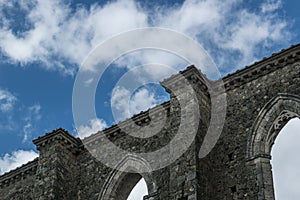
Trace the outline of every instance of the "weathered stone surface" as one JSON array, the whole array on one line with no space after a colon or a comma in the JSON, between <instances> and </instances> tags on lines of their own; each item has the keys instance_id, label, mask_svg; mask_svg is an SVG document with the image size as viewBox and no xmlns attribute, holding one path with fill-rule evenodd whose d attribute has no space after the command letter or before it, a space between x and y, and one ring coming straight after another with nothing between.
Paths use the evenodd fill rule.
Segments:
<instances>
[{"instance_id":1,"label":"weathered stone surface","mask_svg":"<svg viewBox=\"0 0 300 200\"><path fill-rule=\"evenodd\" d=\"M15 199L76 199L80 200L115 199L126 199L130 191L140 178L144 177L148 185L149 195L143 198L149 200L168 199L173 200L177 199L188 200L205 199L209 200L224 199L269 200L274 199L270 150L280 130L291 118L300 116L300 45L296 45L235 73L224 77L227 102L226 120L220 137L212 151L206 157L199 159L198 154L210 123L211 95L208 89L214 82L209 81L194 67L189 67L184 71L163 81L162 85L170 92L171 100L161 105L162 110L157 107L132 117L132 120L128 120L89 137L82 141L75 138L62 129L58 129L33 141L41 153L38 159L27 164L0 177L0 199L6 200ZM109 168L93 157L89 150L99 150L99 145L104 145L104 137L119 147L131 152L144 153L155 151L165 146L175 137L182 117L192 112L190 95L184 91L185 83L179 75L183 75L192 85L197 94L200 112L200 119L196 137L185 153L167 167L146 173L141 174L135 173L134 168L146 166L133 166L131 174ZM139 126L147 125L152 120L154 127L161 121L162 112L166 113L167 119L159 133L147 139L140 139L126 134L121 130L130 130L137 133ZM134 157L125 157L121 156L111 158L125 161L128 165ZM110 157L114 154L108 150L100 153L106 157ZM185 127L188 133L195 124L191 121L190 126ZM180 112L183 108L189 108L187 113ZM154 119L149 117L150 112L155 115ZM167 153L171 155L174 149L170 149ZM165 155L161 155L161 159L166 159ZM181 98L181 106L177 100Z\"/></svg>"}]
</instances>

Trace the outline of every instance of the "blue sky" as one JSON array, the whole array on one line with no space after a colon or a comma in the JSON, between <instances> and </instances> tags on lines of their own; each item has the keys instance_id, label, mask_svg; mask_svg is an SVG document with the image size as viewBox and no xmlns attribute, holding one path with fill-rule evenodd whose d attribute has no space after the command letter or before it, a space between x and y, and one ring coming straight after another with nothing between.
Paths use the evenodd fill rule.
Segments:
<instances>
[{"instance_id":1,"label":"blue sky","mask_svg":"<svg viewBox=\"0 0 300 200\"><path fill-rule=\"evenodd\" d=\"M108 1L97 1L71 0L67 1L47 0L0 0L0 156L0 172L6 171L27 160L20 160L19 157L30 159L36 155L35 148L31 141L35 138L59 127L65 128L76 137L79 131L89 134L105 127L168 99L162 88L155 84L142 87L133 94L128 94L125 88L113 88L120 77L134 66L146 62L156 61L173 66L178 71L187 67L171 56L167 56L162 52L145 51L130 55L124 56L111 65L100 80L95 98L96 104L97 119L92 120L90 124L75 130L72 113L72 90L77 71L84 59L92 49L112 36L131 29L152 26L169 28L183 33L199 42L211 56L219 68L220 73L224 75L231 73L284 48L300 42L300 18L299 14L300 2L291 0L268 0L264 1L254 0L218 0L202 1L198 0L186 1L177 0L141 1L126 0ZM120 113L128 105L120 100L127 95L131 95L130 113ZM111 106L119 109L120 115L118 119L114 119L111 112ZM163 78L171 74L158 71L150 71L148 76L158 74ZM118 90L118 95L113 93L113 89Z\"/></svg>"}]
</instances>

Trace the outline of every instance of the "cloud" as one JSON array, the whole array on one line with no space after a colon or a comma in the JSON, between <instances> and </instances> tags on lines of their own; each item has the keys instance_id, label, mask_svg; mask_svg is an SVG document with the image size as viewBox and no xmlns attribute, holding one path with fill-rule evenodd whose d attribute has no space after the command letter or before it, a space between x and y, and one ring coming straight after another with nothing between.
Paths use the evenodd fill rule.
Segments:
<instances>
[{"instance_id":1,"label":"cloud","mask_svg":"<svg viewBox=\"0 0 300 200\"><path fill-rule=\"evenodd\" d=\"M0 89L0 111L3 112L7 112L11 110L12 110L14 105L17 100L17 97L12 94L12 93L7 90Z\"/></svg>"},{"instance_id":2,"label":"cloud","mask_svg":"<svg viewBox=\"0 0 300 200\"><path fill-rule=\"evenodd\" d=\"M1 40L0 44L4 53L12 59L12 60L17 61L24 63L32 61L42 60L48 63L45 59L51 52L51 44L54 40L53 37L61 31L59 28L59 24L62 23L68 13L68 9L63 6L62 4L58 4L58 1L43 1L43 3L40 1L29 1L27 5L24 1L20 3L13 1L14 6L18 8L21 13L25 13L26 21L32 28L18 34L14 32L12 28L13 24L13 21L5 26L4 26L0 32L0 36ZM28 9L30 3L35 3L35 6L30 6L31 9ZM2 16L6 16L2 12Z\"/></svg>"},{"instance_id":3,"label":"cloud","mask_svg":"<svg viewBox=\"0 0 300 200\"><path fill-rule=\"evenodd\" d=\"M178 56L169 52L166 52L161 50L147 49L148 50L135 51L118 58L115 62L116 65L121 68L125 66L128 70L132 70L136 75L136 79L139 79L139 81L146 81L149 79L153 80L154 78L157 82L166 78L173 74L177 73L180 70L187 67L189 63ZM137 41L138 39L134 40Z\"/></svg>"},{"instance_id":4,"label":"cloud","mask_svg":"<svg viewBox=\"0 0 300 200\"><path fill-rule=\"evenodd\" d=\"M115 120L116 121L121 121L132 116L134 114L136 114L142 111L144 111L166 100L166 97L162 96L157 96L151 89L147 88L141 88L137 90L132 93L126 88L121 86L117 86L112 93L111 101L111 105Z\"/></svg>"},{"instance_id":5,"label":"cloud","mask_svg":"<svg viewBox=\"0 0 300 200\"><path fill-rule=\"evenodd\" d=\"M0 88L0 130L6 130L4 131L12 130L15 128L14 117L14 109L18 100L16 96L12 93L10 91L6 90Z\"/></svg>"},{"instance_id":6,"label":"cloud","mask_svg":"<svg viewBox=\"0 0 300 200\"><path fill-rule=\"evenodd\" d=\"M282 6L282 0L269 0L265 1L263 4L262 2L261 8L262 12L272 12L277 10L278 9Z\"/></svg>"},{"instance_id":7,"label":"cloud","mask_svg":"<svg viewBox=\"0 0 300 200\"><path fill-rule=\"evenodd\" d=\"M7 90L0 89L0 112L4 113L0 115L0 131L7 132L7 131L12 132L23 133L23 142L26 142L31 139L33 132L37 129L38 123L42 117L41 112L41 107L38 103L31 106L26 105L22 104L21 99L18 99L11 91Z\"/></svg>"},{"instance_id":8,"label":"cloud","mask_svg":"<svg viewBox=\"0 0 300 200\"><path fill-rule=\"evenodd\" d=\"M225 31L228 31L230 34L223 36L219 35L218 41L221 48L226 49L233 52L237 52L240 57L236 63L238 65L241 67L250 63L257 59L257 56L261 56L261 49L266 47L270 47L274 43L279 43L284 41L284 38L290 38L289 33L284 31L287 27L287 22L279 20L274 17L273 14L267 15L258 15L254 13L250 13L248 10L243 10L236 15L237 19L237 22L233 24L229 24ZM233 63L232 59L228 59ZM230 57L234 58L233 56Z\"/></svg>"},{"instance_id":9,"label":"cloud","mask_svg":"<svg viewBox=\"0 0 300 200\"><path fill-rule=\"evenodd\" d=\"M35 124L39 123L39 122L42 117L41 112L41 106L38 104L34 104L34 105L27 108L26 112L27 112L23 120L24 121L23 130L24 135L23 138L23 143L28 142L26 141L31 140L31 137L33 133L36 128L37 125Z\"/></svg>"},{"instance_id":10,"label":"cloud","mask_svg":"<svg viewBox=\"0 0 300 200\"><path fill-rule=\"evenodd\" d=\"M78 136L82 139L98 132L108 127L107 123L102 119L99 119L98 118L90 120L88 125L82 125L78 127L77 132Z\"/></svg>"},{"instance_id":11,"label":"cloud","mask_svg":"<svg viewBox=\"0 0 300 200\"><path fill-rule=\"evenodd\" d=\"M287 21L277 13L282 4L280 0L271 0L265 1L258 5L258 9L251 10L243 5L243 1L237 0L227 0L223 1L215 0L185 0L182 5L170 6L164 6L153 8L143 8L141 3L131 0L119 0L100 5L96 3L89 7L77 6L72 7L62 1L54 0L45 0L13 1L3 0L0 11L0 50L12 62L27 64L33 62L44 62L43 67L48 69L61 71L66 74L74 74L89 52L99 44L112 36L131 29L152 26L159 26L173 29L184 33L200 42L211 54L218 65L223 67L223 71L229 72L250 63L259 58L261 54L265 55L271 47L283 45L287 43L291 35ZM135 57L137 63L154 58L165 60L171 65L175 65L173 59L165 58L156 53ZM6 10L11 11L17 15L21 15L24 21L18 28L14 27L17 18L7 14Z\"/></svg>"},{"instance_id":12,"label":"cloud","mask_svg":"<svg viewBox=\"0 0 300 200\"><path fill-rule=\"evenodd\" d=\"M275 144L272 149L272 168L274 180L276 199L285 199L294 200L299 199L300 193L299 189L300 167L299 169L300 161L299 157L300 145L300 119L293 119L282 129L275 141Z\"/></svg>"},{"instance_id":13,"label":"cloud","mask_svg":"<svg viewBox=\"0 0 300 200\"><path fill-rule=\"evenodd\" d=\"M131 113L136 114L140 112L150 108L156 105L158 101L158 99L156 99L155 94L144 88L143 88L134 93L131 99L130 100L130 109Z\"/></svg>"},{"instance_id":14,"label":"cloud","mask_svg":"<svg viewBox=\"0 0 300 200\"><path fill-rule=\"evenodd\" d=\"M244 67L267 53L268 48L282 44L286 44L291 36L287 22L276 12L281 6L281 1L267 1L262 3L260 8L253 11L244 6L242 1L236 0L227 0L220 2L219 0L203 1L192 0L190 1L185 1L181 7L176 7L170 11L165 15L161 15L159 25L177 30L186 34L196 39L211 55L216 63L223 71L230 72L238 68ZM272 11L274 12L267 12L267 10Z\"/></svg>"},{"instance_id":15,"label":"cloud","mask_svg":"<svg viewBox=\"0 0 300 200\"><path fill-rule=\"evenodd\" d=\"M193 0L188 1L184 1L182 5L178 7L171 8L166 10L166 14L159 14L158 19L158 23L162 26L171 28L187 34L192 37L193 37L202 33L206 30L211 34L215 34L215 32L209 32L219 26L221 21L222 23L224 15L228 15L231 8L233 4L238 4L238 1L230 1L226 0L221 2L216 0L207 1Z\"/></svg>"},{"instance_id":16,"label":"cloud","mask_svg":"<svg viewBox=\"0 0 300 200\"><path fill-rule=\"evenodd\" d=\"M2 157L0 157L0 175L4 173L14 169L38 157L38 154L32 150L26 151L28 150L16 150L18 151L14 151L10 154L6 154Z\"/></svg>"},{"instance_id":17,"label":"cloud","mask_svg":"<svg viewBox=\"0 0 300 200\"><path fill-rule=\"evenodd\" d=\"M49 69L58 70L68 74L72 74L88 54L90 50L105 39L113 35L129 29L145 26L146 15L138 10L137 6L133 1L125 0L116 1L102 6L95 4L88 10L82 7L76 8L74 12L67 4L57 0L31 0L30 3L35 4L28 10L28 4L15 1L6 5L3 3L3 7L11 7L11 3L18 9L14 12L24 13L27 24L31 25L29 30L13 32L13 19L8 19L2 9L2 26L0 30L0 46L3 53L13 62L19 62L24 64L37 61L42 61L46 65L41 65ZM64 60L69 65L64 65ZM54 63L53 60L59 60Z\"/></svg>"},{"instance_id":18,"label":"cloud","mask_svg":"<svg viewBox=\"0 0 300 200\"><path fill-rule=\"evenodd\" d=\"M131 115L129 109L129 103L130 95L131 95L129 90L125 88L121 87L116 87L113 92L112 94L111 101L111 105L114 110L116 110L116 112L117 116L114 116L116 121L120 121L123 120Z\"/></svg>"}]
</instances>

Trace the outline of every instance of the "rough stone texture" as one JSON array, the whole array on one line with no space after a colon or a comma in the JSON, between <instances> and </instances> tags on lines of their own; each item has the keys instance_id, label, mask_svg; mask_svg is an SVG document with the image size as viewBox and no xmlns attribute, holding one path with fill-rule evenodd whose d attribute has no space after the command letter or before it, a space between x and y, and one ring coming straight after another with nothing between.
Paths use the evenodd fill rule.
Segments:
<instances>
[{"instance_id":1,"label":"rough stone texture","mask_svg":"<svg viewBox=\"0 0 300 200\"><path fill-rule=\"evenodd\" d=\"M126 199L133 186L143 177L146 181L150 193L143 198L148 200L169 199L189 200L204 199L210 200L223 199L270 200L274 198L272 174L270 162L270 154L271 148L281 128L292 118L300 116L300 44L283 51L223 78L227 97L227 107L226 120L220 137L212 151L206 157L199 159L198 154L210 122L211 97L208 88L215 83L207 80L195 67L190 67L176 75L164 80L162 84L170 94L170 101L148 111L139 114L119 124L86 138L82 141L75 138L62 129L58 129L33 141L40 152L39 158L27 164L0 177L0 199L6 200L15 199L62 199L95 200L99 199L110 200ZM142 160L140 166L131 166L130 163L137 158L129 155L121 155L113 158L122 161L117 169L127 166L131 167L132 173L127 173L107 167L95 158L88 150L99 151L99 146L104 146L107 138L117 146L128 151L138 153L151 152L167 145L176 135L182 116L187 115L193 111L190 94L186 93L184 88L185 83L181 80L182 74L192 85L197 94L201 116L196 137L186 152L170 165L161 169L148 173L136 174L135 169L141 167L147 167ZM124 133L119 127L138 133L138 127L147 125L151 119L154 124L158 124L164 111L167 116L167 120L159 133L147 139L138 139ZM111 158L112 152L108 150L101 153L107 158ZM187 135L195 124L191 123L189 127L185 127ZM181 113L182 108L188 108L189 112ZM155 118L148 118L151 111ZM179 107L178 99L184 99ZM167 153L172 154L172 148Z\"/></svg>"},{"instance_id":2,"label":"rough stone texture","mask_svg":"<svg viewBox=\"0 0 300 200\"><path fill-rule=\"evenodd\" d=\"M38 159L35 159L35 160L28 163L10 172L5 174L0 177L0 199L10 199L23 200L27 199L29 200L34 199L34 190L33 190L36 179L36 173L38 165Z\"/></svg>"}]
</instances>

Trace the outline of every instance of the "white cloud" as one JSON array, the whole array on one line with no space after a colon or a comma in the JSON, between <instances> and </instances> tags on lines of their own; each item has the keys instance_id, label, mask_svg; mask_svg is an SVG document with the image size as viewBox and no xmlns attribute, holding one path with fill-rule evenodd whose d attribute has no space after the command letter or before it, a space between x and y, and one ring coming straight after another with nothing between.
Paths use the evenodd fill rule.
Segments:
<instances>
[{"instance_id":1,"label":"white cloud","mask_svg":"<svg viewBox=\"0 0 300 200\"><path fill-rule=\"evenodd\" d=\"M189 1L185 1L182 6L169 9L166 14L160 14L158 20L159 25L183 32L193 37L204 32L207 29L211 34L215 34L215 32L210 32L214 29L219 26L221 21L222 23L224 15L229 15L228 11L230 10L232 5L238 1L233 1L227 0L223 1L213 0L208 1L192 0Z\"/></svg>"},{"instance_id":2,"label":"white cloud","mask_svg":"<svg viewBox=\"0 0 300 200\"><path fill-rule=\"evenodd\" d=\"M235 51L239 53L241 57L236 64L242 67L253 62L256 58L261 53L260 48L267 47L274 42L284 41L284 38L289 38L289 34L283 30L287 27L287 23L283 21L278 21L271 15L262 16L252 13L246 10L242 10L236 17L238 18L237 22L228 26L227 30L231 33L222 37L221 39L221 35L219 36L220 46L221 47L230 51Z\"/></svg>"},{"instance_id":3,"label":"white cloud","mask_svg":"<svg viewBox=\"0 0 300 200\"><path fill-rule=\"evenodd\" d=\"M264 2L263 2L261 6L262 13L263 12L272 12L277 10L278 9L282 6L282 0L268 0Z\"/></svg>"},{"instance_id":4,"label":"white cloud","mask_svg":"<svg viewBox=\"0 0 300 200\"><path fill-rule=\"evenodd\" d=\"M131 113L136 114L140 112L150 108L156 105L158 101L158 99L156 99L155 94L144 88L143 88L134 93L131 99L130 100L130 109Z\"/></svg>"},{"instance_id":5,"label":"white cloud","mask_svg":"<svg viewBox=\"0 0 300 200\"><path fill-rule=\"evenodd\" d=\"M5 112L6 112L10 111L13 107L15 103L17 100L16 96L15 96L10 92L7 90L0 89L0 111Z\"/></svg>"},{"instance_id":6,"label":"white cloud","mask_svg":"<svg viewBox=\"0 0 300 200\"><path fill-rule=\"evenodd\" d=\"M155 93L150 90L146 88L142 88L132 92L127 89L121 86L117 86L112 93L111 101L111 105L115 120L116 121L121 121L132 116L133 115L146 110L166 100L165 97L161 96L156 96Z\"/></svg>"},{"instance_id":7,"label":"white cloud","mask_svg":"<svg viewBox=\"0 0 300 200\"><path fill-rule=\"evenodd\" d=\"M275 185L275 189L276 199L281 199L298 200L300 196L299 186L300 172L300 159L299 155L300 149L300 119L293 119L282 129L278 136L272 149L272 164L274 181Z\"/></svg>"},{"instance_id":8,"label":"white cloud","mask_svg":"<svg viewBox=\"0 0 300 200\"><path fill-rule=\"evenodd\" d=\"M62 23L68 13L68 9L63 6L64 5L58 3L58 1L28 1L31 3L36 3L32 10L28 10L28 4L14 2L14 5L19 6L20 11L27 12L27 19L28 23L32 24L32 29L22 32L19 36L10 29L14 25L9 23L10 27L3 27L0 32L0 44L4 53L8 56L13 60L23 63L40 60L47 62L49 61L45 59L51 52L51 44L55 41L54 37L61 31L58 24Z\"/></svg>"},{"instance_id":9,"label":"white cloud","mask_svg":"<svg viewBox=\"0 0 300 200\"><path fill-rule=\"evenodd\" d=\"M130 91L123 87L116 87L113 92L112 94L111 101L111 105L113 112L114 110L117 111L113 113L116 121L120 121L131 116L129 109L130 92Z\"/></svg>"},{"instance_id":10,"label":"white cloud","mask_svg":"<svg viewBox=\"0 0 300 200\"><path fill-rule=\"evenodd\" d=\"M42 61L47 65L41 65L47 68L63 71L65 73L74 73L75 68L72 63L79 66L83 60L88 54L90 50L105 39L113 35L132 28L142 27L146 25L146 15L139 10L134 2L129 0L121 0L109 3L102 7L95 4L88 10L82 7L78 7L73 14L70 7L62 2L57 0L32 0L29 2L35 2L35 6L30 11L24 5L14 1L14 5L18 6L19 10L26 13L28 23L32 24L32 28L19 34L14 33L12 29L13 23L10 23L1 12L2 22L6 21L0 31L0 46L3 53L13 61L23 63L38 61ZM59 62L53 62L53 56L60 58ZM65 60L70 63L69 66L65 66L61 63Z\"/></svg>"},{"instance_id":11,"label":"white cloud","mask_svg":"<svg viewBox=\"0 0 300 200\"><path fill-rule=\"evenodd\" d=\"M23 142L27 142L27 141L32 139L31 137L33 133L37 128L38 123L42 117L41 112L41 108L40 104L34 104L31 106L23 105L20 98L19 100L11 91L0 89L0 112L4 113L0 117L0 130L4 132L9 131L17 132L19 133L23 133Z\"/></svg>"},{"instance_id":12,"label":"white cloud","mask_svg":"<svg viewBox=\"0 0 300 200\"><path fill-rule=\"evenodd\" d=\"M23 132L24 134L23 139L23 143L27 142L28 140L32 139L31 137L33 133L36 128L36 125L42 117L41 112L41 106L38 104L34 104L34 105L27 108L26 113L26 114L23 120L24 120Z\"/></svg>"},{"instance_id":13,"label":"white cloud","mask_svg":"<svg viewBox=\"0 0 300 200\"><path fill-rule=\"evenodd\" d=\"M171 75L176 73L180 70L187 67L189 63L178 56L161 50L147 49L148 50L135 51L131 53L125 55L119 58L115 62L118 67L122 67L126 66L130 70L134 69L134 73L136 73L136 79L141 79L138 81L145 81L148 79L163 80ZM146 67L140 67L146 64ZM139 67L139 69L135 69L133 68ZM155 65L156 62L160 65Z\"/></svg>"},{"instance_id":14,"label":"white cloud","mask_svg":"<svg viewBox=\"0 0 300 200\"><path fill-rule=\"evenodd\" d=\"M223 1L215 0L187 0L183 4L172 7L160 7L149 10L140 7L138 3L133 0L120 0L109 2L102 6L95 4L89 8L81 7L71 9L70 5L57 0L48 0L12 1L4 0L0 12L0 49L11 61L25 64L36 61L42 61L44 67L64 72L72 75L91 50L97 45L112 36L129 29L151 26L160 26L170 28L184 33L198 40L213 56L218 64L224 67L232 67L226 71L232 71L234 67L241 67L252 62L264 52L266 48L282 44L286 44L290 36L289 28L286 21L277 13L282 4L280 0L270 0L262 2L255 11L243 7L243 1L237 0L227 0ZM13 19L4 14L3 10L14 8L14 12L25 13L26 28L16 32L13 27ZM147 61L150 57L173 61L154 53L135 58L140 62ZM167 62L174 66L174 62Z\"/></svg>"},{"instance_id":15,"label":"white cloud","mask_svg":"<svg viewBox=\"0 0 300 200\"><path fill-rule=\"evenodd\" d=\"M0 175L4 173L14 169L38 157L38 154L32 150L27 151L25 150L19 150L15 151L10 154L6 154L2 157L0 157Z\"/></svg>"},{"instance_id":16,"label":"white cloud","mask_svg":"<svg viewBox=\"0 0 300 200\"><path fill-rule=\"evenodd\" d=\"M100 131L107 127L107 123L102 119L99 119L98 118L90 120L88 125L82 125L78 127L77 132L78 136L82 139L98 132L99 131Z\"/></svg>"},{"instance_id":17,"label":"white cloud","mask_svg":"<svg viewBox=\"0 0 300 200\"><path fill-rule=\"evenodd\" d=\"M217 0L204 1L192 0L190 1L185 1L181 7L177 7L170 11L165 15L161 15L159 25L172 28L182 32L198 40L212 56L217 65L227 72L229 72L249 64L255 60L262 57L262 54L266 53L266 48L270 47L274 45L286 44L291 36L289 31L287 22L276 13L281 6L280 1L271 1L263 2L261 6L262 8L255 11L250 10L242 6L243 1L235 0L226 0L221 2ZM266 12L266 9L271 10L275 12Z\"/></svg>"},{"instance_id":18,"label":"white cloud","mask_svg":"<svg viewBox=\"0 0 300 200\"><path fill-rule=\"evenodd\" d=\"M0 130L4 130L5 131L9 130L10 131L15 129L16 127L16 125L14 119L14 113L16 105L18 101L17 97L12 92L0 88Z\"/></svg>"}]
</instances>

